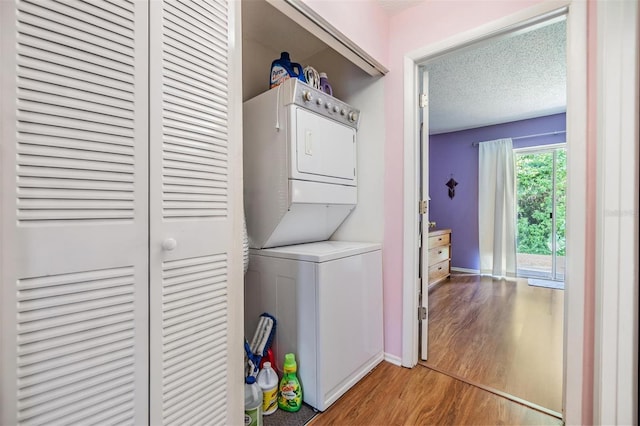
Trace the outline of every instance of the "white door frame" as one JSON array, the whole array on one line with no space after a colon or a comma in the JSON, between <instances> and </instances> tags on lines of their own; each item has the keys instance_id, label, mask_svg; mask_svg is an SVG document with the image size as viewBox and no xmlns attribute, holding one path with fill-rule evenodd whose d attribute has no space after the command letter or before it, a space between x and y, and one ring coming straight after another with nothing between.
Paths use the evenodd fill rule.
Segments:
<instances>
[{"instance_id":1,"label":"white door frame","mask_svg":"<svg viewBox=\"0 0 640 426\"><path fill-rule=\"evenodd\" d=\"M567 88L568 92L567 121L568 160L567 187L567 225L566 232L568 244L564 320L564 347L563 416L566 424L581 424L583 415L584 315L585 310L584 301L585 263L586 195L587 107L587 2L566 0L544 2L516 13L409 53L404 59L404 183L403 299L402 366L411 367L417 365L418 351L418 332L416 311L418 304L418 290L417 217L415 211L419 198L417 181L418 171L417 144L419 139L418 102L419 64L437 56L459 49L500 34L504 34L563 13L567 15Z\"/></svg>"}]
</instances>

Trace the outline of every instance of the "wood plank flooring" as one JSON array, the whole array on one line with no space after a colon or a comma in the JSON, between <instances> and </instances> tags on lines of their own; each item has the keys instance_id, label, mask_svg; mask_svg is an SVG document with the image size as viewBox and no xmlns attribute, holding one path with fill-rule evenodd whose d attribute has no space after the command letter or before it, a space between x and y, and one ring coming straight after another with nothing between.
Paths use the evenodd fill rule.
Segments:
<instances>
[{"instance_id":1,"label":"wood plank flooring","mask_svg":"<svg viewBox=\"0 0 640 426\"><path fill-rule=\"evenodd\" d=\"M562 421L556 418L419 365L411 369L396 366L387 362L383 362L325 411L307 423L311 426L334 425L499 425L562 425Z\"/></svg>"},{"instance_id":2,"label":"wood plank flooring","mask_svg":"<svg viewBox=\"0 0 640 426\"><path fill-rule=\"evenodd\" d=\"M383 362L324 412L315 417L308 425L314 426L331 425L562 425L561 419L517 401L521 399L561 413L562 375L563 291L528 286L526 279L516 282L502 281L473 275L453 274L452 278L434 287L429 294L429 359L411 370ZM512 395L517 398L505 398L503 393Z\"/></svg>"},{"instance_id":3,"label":"wood plank flooring","mask_svg":"<svg viewBox=\"0 0 640 426\"><path fill-rule=\"evenodd\" d=\"M475 275L454 274L450 280L434 287L429 294L429 356L424 365L506 393L559 413L562 412L563 307L564 291L530 286L524 278L516 282L492 279Z\"/></svg>"}]
</instances>

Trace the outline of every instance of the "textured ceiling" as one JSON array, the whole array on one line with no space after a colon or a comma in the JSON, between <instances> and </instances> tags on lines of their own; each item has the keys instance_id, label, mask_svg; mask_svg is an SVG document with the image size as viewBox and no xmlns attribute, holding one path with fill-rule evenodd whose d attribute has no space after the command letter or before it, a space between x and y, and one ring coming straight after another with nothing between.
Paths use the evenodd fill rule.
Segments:
<instances>
[{"instance_id":1,"label":"textured ceiling","mask_svg":"<svg viewBox=\"0 0 640 426\"><path fill-rule=\"evenodd\" d=\"M429 127L431 135L559 113L566 111L566 22L562 20L522 33L503 37L458 51L426 63L425 67L429 73Z\"/></svg>"}]
</instances>

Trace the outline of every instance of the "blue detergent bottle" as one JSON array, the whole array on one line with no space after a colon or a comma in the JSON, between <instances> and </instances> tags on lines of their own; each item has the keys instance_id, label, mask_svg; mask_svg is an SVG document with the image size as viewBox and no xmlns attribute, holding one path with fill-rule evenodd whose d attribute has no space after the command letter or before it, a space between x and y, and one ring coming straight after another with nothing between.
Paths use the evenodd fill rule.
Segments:
<instances>
[{"instance_id":1,"label":"blue detergent bottle","mask_svg":"<svg viewBox=\"0 0 640 426\"><path fill-rule=\"evenodd\" d=\"M304 76L303 67L297 63L291 62L290 57L288 52L281 52L281 57L273 61L271 67L269 88L276 87L289 78L296 78L306 83L306 80Z\"/></svg>"}]
</instances>

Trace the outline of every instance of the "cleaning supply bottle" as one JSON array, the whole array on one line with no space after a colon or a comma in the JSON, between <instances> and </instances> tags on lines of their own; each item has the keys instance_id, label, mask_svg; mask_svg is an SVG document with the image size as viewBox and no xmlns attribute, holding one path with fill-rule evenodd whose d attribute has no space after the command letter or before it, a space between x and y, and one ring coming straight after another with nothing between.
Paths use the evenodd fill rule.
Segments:
<instances>
[{"instance_id":1,"label":"cleaning supply bottle","mask_svg":"<svg viewBox=\"0 0 640 426\"><path fill-rule=\"evenodd\" d=\"M319 73L319 82L320 90L327 94L333 97L332 88L328 81L327 74L323 72Z\"/></svg>"},{"instance_id":2,"label":"cleaning supply bottle","mask_svg":"<svg viewBox=\"0 0 640 426\"><path fill-rule=\"evenodd\" d=\"M272 369L275 364L275 359L272 348L268 348L266 352L266 355L263 356L260 362L260 369L264 368L264 364L269 361L272 367Z\"/></svg>"},{"instance_id":3,"label":"cleaning supply bottle","mask_svg":"<svg viewBox=\"0 0 640 426\"><path fill-rule=\"evenodd\" d=\"M290 57L288 52L281 52L281 57L272 62L271 68L269 88L276 87L285 81L290 78L296 78L304 82L306 82L304 75L304 71L301 65L297 63L291 62Z\"/></svg>"},{"instance_id":4,"label":"cleaning supply bottle","mask_svg":"<svg viewBox=\"0 0 640 426\"><path fill-rule=\"evenodd\" d=\"M256 378L252 376L248 376L245 380L244 391L245 399L245 403L244 426L263 426L262 409L262 393L260 387L256 382Z\"/></svg>"},{"instance_id":5,"label":"cleaning supply bottle","mask_svg":"<svg viewBox=\"0 0 640 426\"><path fill-rule=\"evenodd\" d=\"M269 415L275 412L278 407L278 403L277 399L278 395L278 376L274 369L271 367L271 363L267 361L263 365L263 367L257 375L257 382L262 392L262 411L263 415Z\"/></svg>"},{"instance_id":6,"label":"cleaning supply bottle","mask_svg":"<svg viewBox=\"0 0 640 426\"><path fill-rule=\"evenodd\" d=\"M297 370L297 365L294 353L286 353L283 368L283 375L279 385L278 407L283 410L291 412L296 412L300 410L302 403L302 389L296 374Z\"/></svg>"}]
</instances>

